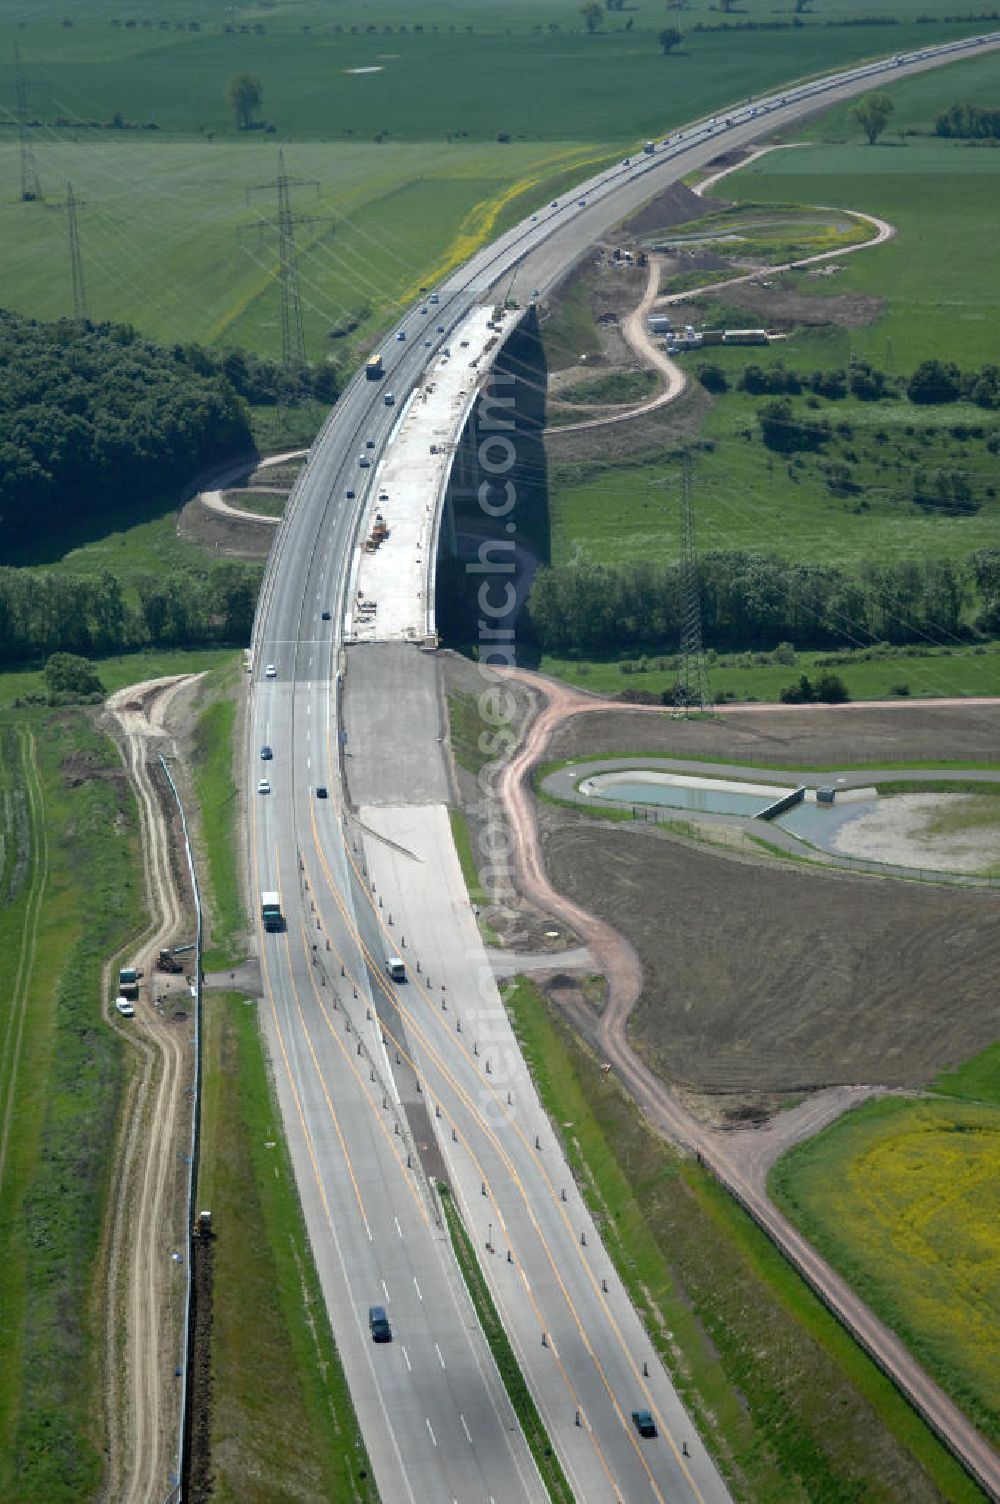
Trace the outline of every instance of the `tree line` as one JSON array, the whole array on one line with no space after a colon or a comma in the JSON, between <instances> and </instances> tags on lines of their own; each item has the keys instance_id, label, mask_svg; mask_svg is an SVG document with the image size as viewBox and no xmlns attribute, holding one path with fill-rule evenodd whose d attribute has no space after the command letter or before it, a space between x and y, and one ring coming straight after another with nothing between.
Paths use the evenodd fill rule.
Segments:
<instances>
[{"instance_id":1,"label":"tree line","mask_svg":"<svg viewBox=\"0 0 1000 1504\"><path fill-rule=\"evenodd\" d=\"M937 116L934 129L938 136L961 139L1000 139L1000 110L983 108L967 104L955 104Z\"/></svg>"},{"instance_id":2,"label":"tree line","mask_svg":"<svg viewBox=\"0 0 1000 1504\"><path fill-rule=\"evenodd\" d=\"M261 570L228 562L211 567L179 569L160 575L130 575L128 585L107 569L90 576L0 566L0 660L10 663L31 661L58 652L99 656L153 646L188 646L208 644L245 644L250 638Z\"/></svg>"},{"instance_id":3,"label":"tree line","mask_svg":"<svg viewBox=\"0 0 1000 1504\"><path fill-rule=\"evenodd\" d=\"M994 631L1000 628L1000 549L979 550L961 565L946 559L866 564L854 575L829 564L788 561L776 555L723 550L706 553L697 565L705 645L724 651L771 647L780 640L794 642L797 648L812 649L961 638L972 635L962 611L974 591L981 607L976 627ZM557 655L616 655L633 648L658 649L679 640L682 610L681 566L640 562L616 565L579 561L538 572L529 597L530 626L541 650Z\"/></svg>"},{"instance_id":4,"label":"tree line","mask_svg":"<svg viewBox=\"0 0 1000 1504\"><path fill-rule=\"evenodd\" d=\"M753 395L798 395L805 393L831 400L840 400L850 395L860 400L871 401L904 397L915 405L944 405L964 400L988 410L1000 410L1000 366L990 362L977 369L961 370L955 363L933 359L924 360L909 377L895 376L880 370L863 359L855 359L849 368L819 369L809 372L788 368L780 361L765 367L753 361L744 366L735 383L737 389ZM698 367L699 380L706 390L722 394L730 389L729 375L723 367L714 362Z\"/></svg>"}]
</instances>

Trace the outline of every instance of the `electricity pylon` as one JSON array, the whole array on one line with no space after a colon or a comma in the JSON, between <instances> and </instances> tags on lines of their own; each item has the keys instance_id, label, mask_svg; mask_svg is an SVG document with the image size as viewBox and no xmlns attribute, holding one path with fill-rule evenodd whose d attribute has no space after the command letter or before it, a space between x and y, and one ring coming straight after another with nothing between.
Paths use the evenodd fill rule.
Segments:
<instances>
[{"instance_id":1,"label":"electricity pylon","mask_svg":"<svg viewBox=\"0 0 1000 1504\"><path fill-rule=\"evenodd\" d=\"M15 45L14 52L16 113L18 126L20 153L20 197L23 202L41 201L43 196L28 125L27 91L21 64L19 48Z\"/></svg>"},{"instance_id":2,"label":"electricity pylon","mask_svg":"<svg viewBox=\"0 0 1000 1504\"><path fill-rule=\"evenodd\" d=\"M278 273L281 293L282 363L289 368L305 363L304 333L294 236L295 224L334 223L331 216L294 216L291 207L291 188L314 185L318 198L320 187L318 180L290 177L285 170L283 152L279 151L277 177L266 184L256 185L246 190L247 198L254 192L267 190L276 193L276 216L275 220L259 219L257 228L276 228L278 234L279 266Z\"/></svg>"},{"instance_id":3,"label":"electricity pylon","mask_svg":"<svg viewBox=\"0 0 1000 1504\"><path fill-rule=\"evenodd\" d=\"M682 462L682 493L681 504L682 522L681 597L680 682L685 708L703 710L710 703L702 635L701 594L695 538L693 492L689 454L685 451Z\"/></svg>"},{"instance_id":4,"label":"electricity pylon","mask_svg":"<svg viewBox=\"0 0 1000 1504\"><path fill-rule=\"evenodd\" d=\"M77 214L77 204L71 182L67 181L66 196L74 307L75 319L80 322L85 322L88 317L87 304Z\"/></svg>"}]
</instances>

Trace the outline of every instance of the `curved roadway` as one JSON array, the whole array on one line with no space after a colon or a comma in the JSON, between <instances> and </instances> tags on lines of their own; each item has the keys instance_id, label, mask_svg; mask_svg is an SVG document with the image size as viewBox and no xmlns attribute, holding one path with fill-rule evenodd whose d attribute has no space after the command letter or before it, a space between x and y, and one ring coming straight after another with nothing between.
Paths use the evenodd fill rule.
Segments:
<instances>
[{"instance_id":1,"label":"curved roadway","mask_svg":"<svg viewBox=\"0 0 1000 1504\"><path fill-rule=\"evenodd\" d=\"M579 1227L585 1214L554 1144L513 1131L501 1140L466 1047L426 1046L414 1076L407 1063L397 995L379 974L385 944L357 829L344 803L341 783L343 622L356 536L374 470L358 466L361 452L377 458L390 441L395 412L381 400L388 385L402 403L450 332L476 304L512 293L522 302L554 285L590 242L684 173L817 107L868 87L875 78L902 76L1000 43L997 35L927 50L900 66L880 62L730 111L732 126L702 121L647 155L603 172L479 252L403 322L406 340L386 339L387 382L369 384L361 373L347 388L317 439L279 530L264 581L253 638L247 764L249 788L267 774L272 792L248 795L250 890L256 907L262 890L280 890L287 930L259 935L268 1032L281 1107L324 1295L377 1481L386 1502L542 1500L546 1497L469 1304L427 1183L445 1122L521 1206L524 1228L510 1227L522 1305L535 1311L542 1339L531 1353L519 1338L517 1351L578 1499L724 1500L727 1492L689 1425L613 1275L597 1280L590 1254L580 1247L553 1187L565 1178ZM655 1443L639 1443L627 1413L634 1403L651 1407L664 1433ZM366 1328L370 1304L387 1305L396 1341L376 1347ZM547 1340L549 1311L568 1336L558 1352ZM543 1275L540 1285L520 1264L522 1246ZM272 762L258 759L264 742L274 750Z\"/></svg>"}]
</instances>

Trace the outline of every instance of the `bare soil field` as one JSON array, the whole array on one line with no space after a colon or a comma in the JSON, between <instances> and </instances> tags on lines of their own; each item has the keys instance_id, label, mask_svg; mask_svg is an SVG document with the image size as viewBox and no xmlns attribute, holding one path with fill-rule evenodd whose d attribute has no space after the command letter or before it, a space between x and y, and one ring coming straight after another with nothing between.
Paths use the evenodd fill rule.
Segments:
<instances>
[{"instance_id":1,"label":"bare soil field","mask_svg":"<svg viewBox=\"0 0 1000 1504\"><path fill-rule=\"evenodd\" d=\"M545 432L545 451L550 462L600 461L609 465L625 462L635 463L661 455L665 448L695 437L701 429L712 400L698 383L691 381L677 400L648 413L613 426L562 432L556 427Z\"/></svg>"},{"instance_id":2,"label":"bare soil field","mask_svg":"<svg viewBox=\"0 0 1000 1504\"><path fill-rule=\"evenodd\" d=\"M709 759L762 766L875 767L888 762L1000 762L1000 706L913 703L885 707L815 708L742 710L737 714L720 713L708 721L672 720L669 715L613 707L573 718L555 731L547 752L550 759L620 755L630 752Z\"/></svg>"},{"instance_id":3,"label":"bare soil field","mask_svg":"<svg viewBox=\"0 0 1000 1504\"><path fill-rule=\"evenodd\" d=\"M257 561L266 559L275 538L275 526L262 516L258 522L251 517L241 518L209 508L200 496L195 496L180 511L177 526L178 536L228 557Z\"/></svg>"},{"instance_id":4,"label":"bare soil field","mask_svg":"<svg viewBox=\"0 0 1000 1504\"><path fill-rule=\"evenodd\" d=\"M718 297L753 314L763 326L773 330L788 330L798 326L834 325L846 328L857 328L873 323L883 311L885 300L881 297L857 293L836 293L820 297L796 289L796 281L800 282L809 274L789 272L768 289L751 282L725 288ZM715 295L707 292L698 299L711 306Z\"/></svg>"},{"instance_id":5,"label":"bare soil field","mask_svg":"<svg viewBox=\"0 0 1000 1504\"><path fill-rule=\"evenodd\" d=\"M600 825L548 808L541 811L547 872L558 890L615 926L638 949L643 965L643 991L630 1023L631 1041L662 1076L696 1096L723 1096L728 1114L738 1118L774 1098L846 1082L919 1087L939 1071L988 1046L996 1037L995 978L1000 961L997 895L869 879L707 851L643 826Z\"/></svg>"}]
</instances>

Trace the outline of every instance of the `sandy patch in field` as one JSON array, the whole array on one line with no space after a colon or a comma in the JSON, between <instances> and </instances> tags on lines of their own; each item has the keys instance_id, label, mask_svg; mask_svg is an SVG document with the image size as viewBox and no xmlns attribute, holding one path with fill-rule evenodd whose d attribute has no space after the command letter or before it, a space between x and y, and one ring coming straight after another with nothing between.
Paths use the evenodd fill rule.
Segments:
<instances>
[{"instance_id":1,"label":"sandy patch in field","mask_svg":"<svg viewBox=\"0 0 1000 1504\"><path fill-rule=\"evenodd\" d=\"M890 796L879 800L876 810L851 822L838 833L832 845L843 854L911 867L923 867L943 871L978 873L1000 864L1000 810L992 797L925 793ZM979 817L981 823L970 828L941 831L932 828L944 813L952 817Z\"/></svg>"}]
</instances>

